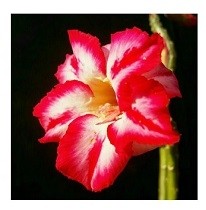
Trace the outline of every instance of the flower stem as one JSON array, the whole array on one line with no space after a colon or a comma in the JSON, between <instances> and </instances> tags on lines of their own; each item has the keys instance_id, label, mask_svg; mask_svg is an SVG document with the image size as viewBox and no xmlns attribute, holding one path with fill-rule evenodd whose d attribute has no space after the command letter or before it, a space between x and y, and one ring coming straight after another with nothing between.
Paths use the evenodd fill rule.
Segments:
<instances>
[{"instance_id":1,"label":"flower stem","mask_svg":"<svg viewBox=\"0 0 206 210\"><path fill-rule=\"evenodd\" d=\"M177 197L178 188L177 187L177 146L166 146L165 151L166 149L167 157L167 183L166 181L167 187L167 199L170 200L175 200Z\"/></svg>"},{"instance_id":2,"label":"flower stem","mask_svg":"<svg viewBox=\"0 0 206 210\"><path fill-rule=\"evenodd\" d=\"M162 200L166 199L167 189L166 190L166 185L167 169L167 158L166 149L163 147L162 146L159 150L160 157L159 174L159 199Z\"/></svg>"},{"instance_id":3,"label":"flower stem","mask_svg":"<svg viewBox=\"0 0 206 210\"><path fill-rule=\"evenodd\" d=\"M159 150L160 157L159 162L159 187L158 191L159 195L159 200L173 200L177 199L178 186L177 183L177 163L178 155L177 146L171 146L167 145L162 147ZM155 14L151 14L150 16L149 14L149 20L152 32L156 32L160 34L164 39L166 46L162 53L162 61L166 67L170 69L172 71L174 71L175 67L176 55L174 45L169 36L166 29L165 30L160 21L159 16Z\"/></svg>"}]
</instances>

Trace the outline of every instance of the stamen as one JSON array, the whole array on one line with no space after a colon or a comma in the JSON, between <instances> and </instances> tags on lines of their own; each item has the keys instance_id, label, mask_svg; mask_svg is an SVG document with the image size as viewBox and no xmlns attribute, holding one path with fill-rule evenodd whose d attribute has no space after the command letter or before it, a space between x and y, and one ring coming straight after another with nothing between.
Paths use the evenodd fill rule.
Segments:
<instances>
[{"instance_id":1,"label":"stamen","mask_svg":"<svg viewBox=\"0 0 206 210\"><path fill-rule=\"evenodd\" d=\"M119 115L120 118L120 111L118 106L112 106L111 104L107 103L99 107L98 111L96 112L98 113L96 113L99 118L101 122L102 123L116 121Z\"/></svg>"}]
</instances>

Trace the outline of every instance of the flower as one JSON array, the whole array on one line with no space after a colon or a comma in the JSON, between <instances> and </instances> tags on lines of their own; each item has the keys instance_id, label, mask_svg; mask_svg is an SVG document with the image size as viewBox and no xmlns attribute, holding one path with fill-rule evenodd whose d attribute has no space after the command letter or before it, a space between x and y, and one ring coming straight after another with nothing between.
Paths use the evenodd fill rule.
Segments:
<instances>
[{"instance_id":1,"label":"flower","mask_svg":"<svg viewBox=\"0 0 206 210\"><path fill-rule=\"evenodd\" d=\"M161 62L161 53L164 46L162 38L157 34L150 35L135 27L111 35L111 43L101 47L98 39L92 35L81 32L77 30L69 30L68 33L73 52L73 55L67 55L64 64L60 65L55 75L59 82L34 108L33 115L37 117L45 131L45 136L38 140L42 143L53 142L58 142L56 168L67 177L83 184L88 190L99 191L111 185L124 168L129 160L132 156L141 154L165 144L173 144L179 141L180 135L172 128L168 106L170 99L177 96L181 96L179 89L177 80L172 72L165 67Z\"/></svg>"}]
</instances>

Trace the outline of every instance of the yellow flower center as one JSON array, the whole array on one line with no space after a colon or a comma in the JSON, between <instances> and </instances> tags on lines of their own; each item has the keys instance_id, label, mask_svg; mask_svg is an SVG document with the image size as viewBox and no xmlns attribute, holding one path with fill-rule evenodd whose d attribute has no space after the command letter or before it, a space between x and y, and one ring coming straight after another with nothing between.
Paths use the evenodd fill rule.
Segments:
<instances>
[{"instance_id":1,"label":"yellow flower center","mask_svg":"<svg viewBox=\"0 0 206 210\"><path fill-rule=\"evenodd\" d=\"M103 80L99 78L94 78L89 84L90 87L94 94L94 97L93 97L88 105L90 111L94 114L100 119L100 123L109 122L117 119L117 118L120 113L120 112L116 98L115 92L114 91L108 79L107 78Z\"/></svg>"}]
</instances>

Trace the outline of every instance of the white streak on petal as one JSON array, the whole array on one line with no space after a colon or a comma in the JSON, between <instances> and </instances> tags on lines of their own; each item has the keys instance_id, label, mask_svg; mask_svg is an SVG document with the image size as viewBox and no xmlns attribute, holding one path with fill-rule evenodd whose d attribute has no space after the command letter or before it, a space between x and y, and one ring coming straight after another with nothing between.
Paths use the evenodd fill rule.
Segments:
<instances>
[{"instance_id":1,"label":"white streak on petal","mask_svg":"<svg viewBox=\"0 0 206 210\"><path fill-rule=\"evenodd\" d=\"M61 114L69 109L70 111L72 108L73 107L80 109L79 110L83 109L80 107L82 106L88 101L88 97L85 96L79 88L76 88L73 92L69 91L70 92L65 92L64 95L59 98L57 98L49 108L47 111L47 112L49 116L54 118Z\"/></svg>"}]
</instances>

